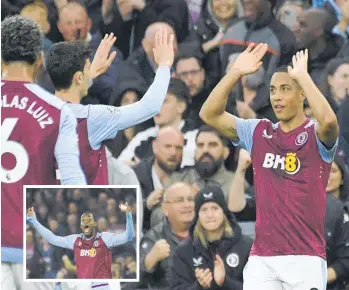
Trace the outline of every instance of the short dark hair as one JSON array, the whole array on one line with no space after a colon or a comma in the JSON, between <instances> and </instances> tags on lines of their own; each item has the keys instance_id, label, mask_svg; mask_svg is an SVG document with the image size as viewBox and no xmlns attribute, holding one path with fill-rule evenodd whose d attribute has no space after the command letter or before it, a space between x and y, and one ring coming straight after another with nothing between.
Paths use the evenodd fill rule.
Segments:
<instances>
[{"instance_id":1,"label":"short dark hair","mask_svg":"<svg viewBox=\"0 0 349 290\"><path fill-rule=\"evenodd\" d=\"M83 215L91 215L95 220L95 218L93 213L89 211L86 211L82 213L80 219L81 219Z\"/></svg>"},{"instance_id":2,"label":"short dark hair","mask_svg":"<svg viewBox=\"0 0 349 290\"><path fill-rule=\"evenodd\" d=\"M69 42L61 42L53 45L47 54L45 61L46 69L49 75L56 90L67 89L72 85L73 77L75 73L79 71L83 72L86 62L86 60L89 59L91 53L89 47L87 43L83 41L71 41Z\"/></svg>"},{"instance_id":3,"label":"short dark hair","mask_svg":"<svg viewBox=\"0 0 349 290\"><path fill-rule=\"evenodd\" d=\"M188 88L186 84L181 80L176 78L172 78L170 81L167 93L172 95L176 97L177 101L188 102L188 100L190 93Z\"/></svg>"},{"instance_id":4,"label":"short dark hair","mask_svg":"<svg viewBox=\"0 0 349 290\"><path fill-rule=\"evenodd\" d=\"M226 138L222 135L215 129L207 125L202 125L199 129L199 130L196 136L195 142L197 142L197 140L200 134L203 133L211 133L215 135L222 141L223 145L223 146L228 147L228 143L229 143L227 138Z\"/></svg>"},{"instance_id":5,"label":"short dark hair","mask_svg":"<svg viewBox=\"0 0 349 290\"><path fill-rule=\"evenodd\" d=\"M180 60L194 58L197 60L200 67L203 67L203 62L204 56L202 52L200 51L199 47L195 47L196 43L192 42L183 42L179 47L177 55L174 61L174 65L173 66L176 70L177 66L177 65Z\"/></svg>"},{"instance_id":6,"label":"short dark hair","mask_svg":"<svg viewBox=\"0 0 349 290\"><path fill-rule=\"evenodd\" d=\"M16 15L4 19L1 24L1 47L2 45L1 54L2 59L5 63L16 62L25 62L32 66L36 62L40 55L42 51L43 47L43 41L44 37L39 26L32 21L20 15Z\"/></svg>"}]
</instances>

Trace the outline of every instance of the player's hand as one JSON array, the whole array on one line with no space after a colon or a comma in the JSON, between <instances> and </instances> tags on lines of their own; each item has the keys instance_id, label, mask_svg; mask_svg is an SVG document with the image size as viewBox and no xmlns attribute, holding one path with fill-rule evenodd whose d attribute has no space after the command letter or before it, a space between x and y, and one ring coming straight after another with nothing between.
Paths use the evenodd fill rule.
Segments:
<instances>
[{"instance_id":1,"label":"player's hand","mask_svg":"<svg viewBox=\"0 0 349 290\"><path fill-rule=\"evenodd\" d=\"M32 207L28 209L26 220L31 223L36 220L36 215L33 207Z\"/></svg>"},{"instance_id":2,"label":"player's hand","mask_svg":"<svg viewBox=\"0 0 349 290\"><path fill-rule=\"evenodd\" d=\"M246 171L249 166L250 166L252 161L251 160L250 154L244 149L240 149L239 153L238 164L237 170L242 171Z\"/></svg>"},{"instance_id":3,"label":"player's hand","mask_svg":"<svg viewBox=\"0 0 349 290\"><path fill-rule=\"evenodd\" d=\"M170 67L172 66L174 59L174 36L172 33L168 38L167 31L167 30L163 28L156 30L155 41L155 48L153 49L154 57L154 58L156 62L159 66L162 65Z\"/></svg>"},{"instance_id":4,"label":"player's hand","mask_svg":"<svg viewBox=\"0 0 349 290\"><path fill-rule=\"evenodd\" d=\"M303 77L308 73L308 48L304 50L300 51L295 54L292 59L292 66L288 66L288 73L290 77L296 80L297 80Z\"/></svg>"},{"instance_id":5,"label":"player's hand","mask_svg":"<svg viewBox=\"0 0 349 290\"><path fill-rule=\"evenodd\" d=\"M152 249L153 252L155 257L156 257L157 262L159 262L169 257L170 255L170 246L165 239L159 239L154 245Z\"/></svg>"},{"instance_id":6,"label":"player's hand","mask_svg":"<svg viewBox=\"0 0 349 290\"><path fill-rule=\"evenodd\" d=\"M261 61L263 57L267 51L268 47L268 45L262 43L257 45L256 47L254 43L251 43L246 49L246 50L239 55L236 59L230 70L228 72L232 70L237 70L239 71L241 75L246 75L251 74L259 70L259 69L262 65L262 61Z\"/></svg>"},{"instance_id":7,"label":"player's hand","mask_svg":"<svg viewBox=\"0 0 349 290\"><path fill-rule=\"evenodd\" d=\"M157 189L152 192L151 192L146 201L146 205L149 210L152 210L154 207L160 203L161 203L162 197L164 190L162 189Z\"/></svg>"},{"instance_id":8,"label":"player's hand","mask_svg":"<svg viewBox=\"0 0 349 290\"><path fill-rule=\"evenodd\" d=\"M212 274L209 268L204 270L205 269L196 268L195 271L195 275L197 280L201 286L202 288L206 289L211 287L212 279L213 279Z\"/></svg>"},{"instance_id":9,"label":"player's hand","mask_svg":"<svg viewBox=\"0 0 349 290\"><path fill-rule=\"evenodd\" d=\"M128 205L127 201L125 204L120 204L119 207L121 211L127 213L132 211L132 208Z\"/></svg>"},{"instance_id":10,"label":"player's hand","mask_svg":"<svg viewBox=\"0 0 349 290\"><path fill-rule=\"evenodd\" d=\"M116 38L112 32L110 35L106 34L102 40L97 50L90 68L91 76L92 80L96 78L100 75L106 72L114 60L116 56L116 51L112 52L109 56L109 54L116 40Z\"/></svg>"},{"instance_id":11,"label":"player's hand","mask_svg":"<svg viewBox=\"0 0 349 290\"><path fill-rule=\"evenodd\" d=\"M217 285L221 287L223 284L225 280L225 274L226 276L224 263L223 261L219 255L216 255L214 269L214 279Z\"/></svg>"}]
</instances>

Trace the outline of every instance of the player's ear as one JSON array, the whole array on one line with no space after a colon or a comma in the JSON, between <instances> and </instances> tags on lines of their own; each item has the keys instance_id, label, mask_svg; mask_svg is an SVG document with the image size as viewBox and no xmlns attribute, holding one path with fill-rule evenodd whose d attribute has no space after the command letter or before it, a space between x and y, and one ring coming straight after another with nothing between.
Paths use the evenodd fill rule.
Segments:
<instances>
[{"instance_id":1,"label":"player's ear","mask_svg":"<svg viewBox=\"0 0 349 290\"><path fill-rule=\"evenodd\" d=\"M301 92L302 102L305 100L306 96L305 97L305 92L303 89Z\"/></svg>"},{"instance_id":2,"label":"player's ear","mask_svg":"<svg viewBox=\"0 0 349 290\"><path fill-rule=\"evenodd\" d=\"M38 69L43 65L44 61L44 53L42 50L41 52L35 63L35 64Z\"/></svg>"},{"instance_id":3,"label":"player's ear","mask_svg":"<svg viewBox=\"0 0 349 290\"><path fill-rule=\"evenodd\" d=\"M84 77L82 72L80 71L79 71L75 73L73 77L73 79L76 83L80 85L81 84L83 83Z\"/></svg>"},{"instance_id":4,"label":"player's ear","mask_svg":"<svg viewBox=\"0 0 349 290\"><path fill-rule=\"evenodd\" d=\"M223 153L223 157L225 161L228 157L230 152L228 147L224 146Z\"/></svg>"}]
</instances>

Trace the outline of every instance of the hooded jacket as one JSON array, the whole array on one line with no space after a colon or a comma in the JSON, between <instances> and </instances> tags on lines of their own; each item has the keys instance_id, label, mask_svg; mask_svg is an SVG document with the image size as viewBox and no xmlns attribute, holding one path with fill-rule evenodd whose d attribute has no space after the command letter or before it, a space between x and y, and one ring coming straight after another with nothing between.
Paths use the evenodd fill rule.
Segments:
<instances>
[{"instance_id":1,"label":"hooded jacket","mask_svg":"<svg viewBox=\"0 0 349 290\"><path fill-rule=\"evenodd\" d=\"M214 269L214 261L217 254L221 257L224 263L226 273L224 282L220 288L213 279L209 289L243 290L243 270L247 262L252 243L252 239L242 234L241 229L232 213L225 207L223 210L233 230L233 237L224 237L217 241L209 242L208 247L204 247L199 240L194 240L194 229L198 220L198 210L196 210L196 215L190 229L190 237L184 241L178 246L173 255L170 271L171 279L171 289L176 290L188 289L193 290L202 288L196 278L195 273L196 268L206 269L209 268L213 275Z\"/></svg>"}]
</instances>

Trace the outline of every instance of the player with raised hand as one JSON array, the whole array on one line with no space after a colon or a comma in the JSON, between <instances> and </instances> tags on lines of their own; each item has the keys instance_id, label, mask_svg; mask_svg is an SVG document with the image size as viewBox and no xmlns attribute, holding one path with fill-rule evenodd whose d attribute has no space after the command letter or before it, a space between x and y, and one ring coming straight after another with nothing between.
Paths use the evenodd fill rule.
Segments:
<instances>
[{"instance_id":1,"label":"player with raised hand","mask_svg":"<svg viewBox=\"0 0 349 290\"><path fill-rule=\"evenodd\" d=\"M135 125L151 118L159 113L166 95L170 79L170 71L174 58L174 51L173 47L174 35L168 36L166 30L162 29L156 32L154 55L158 66L154 82L140 101L126 106L118 107L102 105L89 105L85 106L80 104L80 99L86 95L92 79L106 71L116 54L108 56L116 38L111 34L103 39L91 64L89 58L89 51L87 45L81 42L64 42L53 45L46 56L46 68L55 87L55 94L63 100L70 102L69 106L78 120L79 143L81 154L81 163L89 184L108 184L107 164L104 141L115 137L118 131Z\"/></svg>"},{"instance_id":2,"label":"player with raised hand","mask_svg":"<svg viewBox=\"0 0 349 290\"><path fill-rule=\"evenodd\" d=\"M82 279L112 279L112 274L111 270L112 262L112 257L111 248L118 246L133 240L134 234L134 228L131 207L127 203L119 205L119 207L122 212L126 213L126 228L125 232L118 234L107 232L97 233L97 224L92 213L86 212L81 215L80 226L82 233L80 234L74 234L63 237L57 236L38 222L33 208L28 208L27 220L36 230L41 236L51 244L55 246L73 250L76 263L77 278Z\"/></svg>"},{"instance_id":3,"label":"player with raised hand","mask_svg":"<svg viewBox=\"0 0 349 290\"><path fill-rule=\"evenodd\" d=\"M61 180L63 184L86 184L86 180L80 165L76 119L65 102L34 84L35 75L42 63L43 36L38 25L21 16L13 16L5 19L1 24L1 50L2 66L1 101L1 205L2 213L1 234L2 288L7 289L15 289L17 284L20 290L22 286L23 232L23 185L51 185L56 184L56 162L61 173ZM32 284L25 289L29 289L36 285ZM39 285L34 289L40 289Z\"/></svg>"},{"instance_id":4,"label":"player with raised hand","mask_svg":"<svg viewBox=\"0 0 349 290\"><path fill-rule=\"evenodd\" d=\"M292 66L280 68L273 74L270 85L270 101L279 123L274 124L265 119L261 120L254 119L244 120L225 112L228 96L231 90L242 76L256 72L261 64L261 60L267 49L266 43L254 47L252 43L236 60L232 67L212 92L201 109L200 116L207 124L213 127L232 140L234 145L244 147L251 155L253 168L257 210L256 227L256 236L244 274L244 290L256 289L263 290L290 289L294 290L315 289L325 289L327 277L326 256L326 248L324 231L326 195L325 191L331 166L338 143L338 125L336 117L326 99L314 84L307 70L308 50L299 52L293 57ZM306 98L313 112L316 122L306 118L303 111L303 104Z\"/></svg>"}]
</instances>

